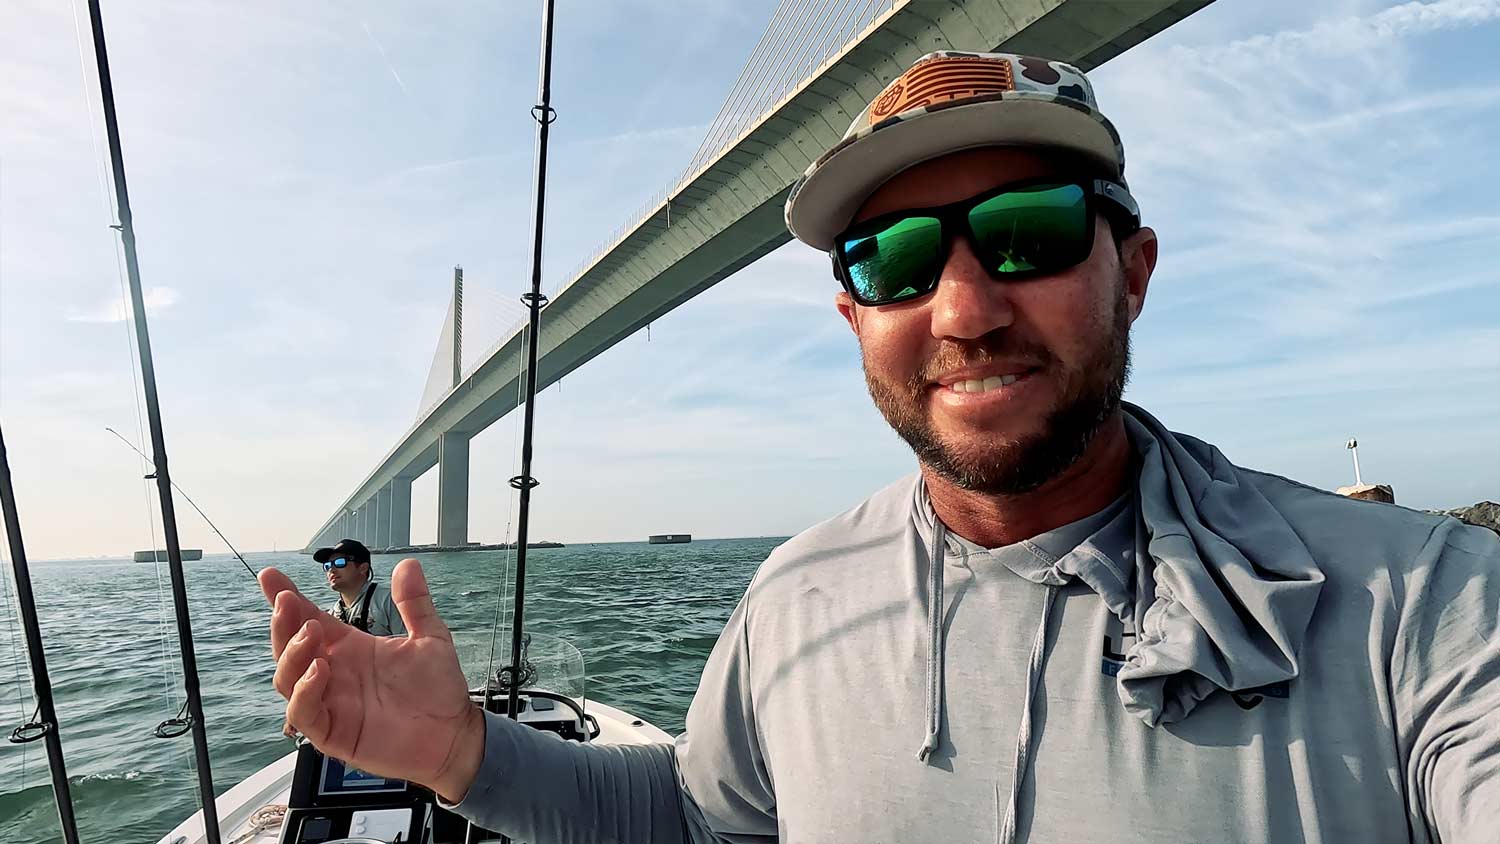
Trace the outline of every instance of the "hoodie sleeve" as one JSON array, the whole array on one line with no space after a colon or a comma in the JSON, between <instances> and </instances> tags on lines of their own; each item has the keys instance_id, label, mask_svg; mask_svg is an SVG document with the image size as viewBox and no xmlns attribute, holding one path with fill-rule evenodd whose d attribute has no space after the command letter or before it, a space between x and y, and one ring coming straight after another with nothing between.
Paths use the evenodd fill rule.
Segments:
<instances>
[{"instance_id":1,"label":"hoodie sleeve","mask_svg":"<svg viewBox=\"0 0 1500 844\"><path fill-rule=\"evenodd\" d=\"M745 632L745 601L741 601L711 655L687 718L687 732L673 745L612 745L571 743L551 734L527 728L500 716L486 715L485 753L476 780L460 805L448 807L483 827L523 841L631 844L757 844L777 841L774 800L758 741L749 693L749 650Z\"/></svg>"},{"instance_id":2,"label":"hoodie sleeve","mask_svg":"<svg viewBox=\"0 0 1500 844\"><path fill-rule=\"evenodd\" d=\"M486 714L485 752L478 775L461 804L447 807L482 827L522 841L580 844L587 842L610 842L614 844L685 844L690 841L685 828L671 745L612 745L572 743L553 734L526 727L499 715Z\"/></svg>"},{"instance_id":3,"label":"hoodie sleeve","mask_svg":"<svg viewBox=\"0 0 1500 844\"><path fill-rule=\"evenodd\" d=\"M1490 844L1500 826L1500 541L1493 532L1449 519L1437 526L1406 577L1391 666L1392 697L1412 827L1445 844Z\"/></svg>"},{"instance_id":4,"label":"hoodie sleeve","mask_svg":"<svg viewBox=\"0 0 1500 844\"><path fill-rule=\"evenodd\" d=\"M696 842L725 842L729 844L758 844L779 840L775 793L760 739L753 698L750 660L749 607L754 591L754 582L731 616L705 666L700 685L687 714L686 730L676 743L679 770L684 796L685 816Z\"/></svg>"}]
</instances>

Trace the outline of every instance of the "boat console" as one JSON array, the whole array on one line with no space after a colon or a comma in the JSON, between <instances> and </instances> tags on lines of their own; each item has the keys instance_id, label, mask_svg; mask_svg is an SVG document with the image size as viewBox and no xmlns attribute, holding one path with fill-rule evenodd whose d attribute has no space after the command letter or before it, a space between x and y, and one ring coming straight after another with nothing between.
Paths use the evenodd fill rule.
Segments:
<instances>
[{"instance_id":1,"label":"boat console","mask_svg":"<svg viewBox=\"0 0 1500 844\"><path fill-rule=\"evenodd\" d=\"M280 840L281 844L319 844L352 838L404 844L424 844L430 840L433 799L431 794L404 781L373 776L322 754L309 743L299 745L286 819Z\"/></svg>"},{"instance_id":2,"label":"boat console","mask_svg":"<svg viewBox=\"0 0 1500 844\"><path fill-rule=\"evenodd\" d=\"M373 776L327 756L305 741L299 747L288 807L278 844L331 844L344 841L377 844L470 844L477 841L498 840L499 836L485 830L469 830L465 819L440 807L431 791L405 781ZM572 697L539 690L524 690L519 695L520 721L530 727L554 733L568 740L588 741L599 735L599 725ZM487 710L502 715L509 715L508 698L494 693ZM470 691L476 702L482 702L484 690Z\"/></svg>"}]
</instances>

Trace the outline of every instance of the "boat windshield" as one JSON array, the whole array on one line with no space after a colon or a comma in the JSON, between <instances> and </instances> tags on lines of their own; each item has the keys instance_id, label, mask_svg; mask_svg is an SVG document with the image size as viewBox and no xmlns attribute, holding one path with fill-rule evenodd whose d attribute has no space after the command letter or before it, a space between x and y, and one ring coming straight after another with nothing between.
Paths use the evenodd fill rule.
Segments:
<instances>
[{"instance_id":1,"label":"boat windshield","mask_svg":"<svg viewBox=\"0 0 1500 844\"><path fill-rule=\"evenodd\" d=\"M527 633L523 655L522 688L544 690L581 700L586 699L586 677L583 657L580 651L565 639L543 633ZM511 645L508 630L494 638L489 631L454 631L453 638L460 663L471 689L482 689L487 681L492 680L498 670L510 661Z\"/></svg>"}]
</instances>

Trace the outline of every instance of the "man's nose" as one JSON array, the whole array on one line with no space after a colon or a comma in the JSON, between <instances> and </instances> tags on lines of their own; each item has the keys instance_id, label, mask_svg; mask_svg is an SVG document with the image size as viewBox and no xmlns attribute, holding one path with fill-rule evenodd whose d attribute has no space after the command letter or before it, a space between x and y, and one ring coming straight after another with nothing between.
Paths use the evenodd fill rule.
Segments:
<instances>
[{"instance_id":1,"label":"man's nose","mask_svg":"<svg viewBox=\"0 0 1500 844\"><path fill-rule=\"evenodd\" d=\"M932 335L938 339L975 340L995 330L1009 327L1015 320L1014 304L1011 298L1011 285L994 279L977 258L967 238L956 238L941 272L938 286L930 301Z\"/></svg>"}]
</instances>

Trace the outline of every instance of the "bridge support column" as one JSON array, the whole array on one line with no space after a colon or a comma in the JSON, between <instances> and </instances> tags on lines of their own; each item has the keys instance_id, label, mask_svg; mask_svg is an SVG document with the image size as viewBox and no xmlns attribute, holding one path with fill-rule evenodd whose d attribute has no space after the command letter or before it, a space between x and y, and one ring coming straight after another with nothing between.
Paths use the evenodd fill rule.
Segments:
<instances>
[{"instance_id":1,"label":"bridge support column","mask_svg":"<svg viewBox=\"0 0 1500 844\"><path fill-rule=\"evenodd\" d=\"M389 537L389 546L398 547L410 545L411 500L412 479L397 477L386 487L390 492Z\"/></svg>"},{"instance_id":2,"label":"bridge support column","mask_svg":"<svg viewBox=\"0 0 1500 844\"><path fill-rule=\"evenodd\" d=\"M438 510L437 543L441 546L461 546L467 543L467 523L469 504L469 466L470 434L450 431L439 435L438 476Z\"/></svg>"},{"instance_id":3,"label":"bridge support column","mask_svg":"<svg viewBox=\"0 0 1500 844\"><path fill-rule=\"evenodd\" d=\"M374 524L374 500L370 499L364 502L358 509L358 524L356 538L368 547L373 542Z\"/></svg>"},{"instance_id":4,"label":"bridge support column","mask_svg":"<svg viewBox=\"0 0 1500 844\"><path fill-rule=\"evenodd\" d=\"M392 496L390 484L379 490L374 500L375 504L375 518L374 547L381 549L391 546L390 537Z\"/></svg>"}]
</instances>

